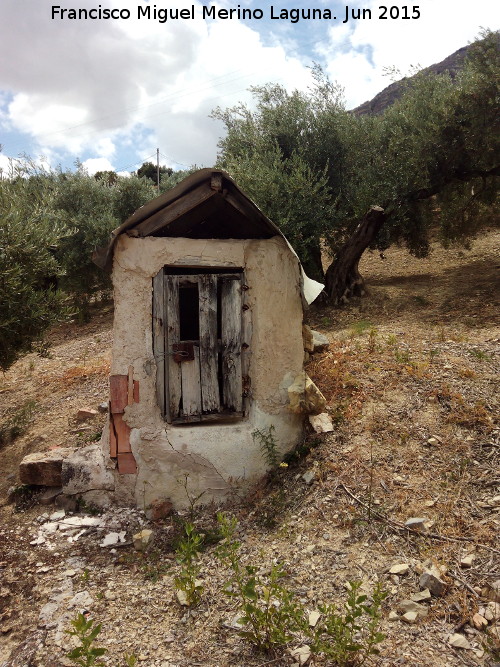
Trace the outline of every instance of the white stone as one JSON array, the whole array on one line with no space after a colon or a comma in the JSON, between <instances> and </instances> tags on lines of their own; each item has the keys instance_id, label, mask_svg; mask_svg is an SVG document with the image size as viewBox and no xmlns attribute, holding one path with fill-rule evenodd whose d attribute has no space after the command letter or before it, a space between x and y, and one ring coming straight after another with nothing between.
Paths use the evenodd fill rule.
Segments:
<instances>
[{"instance_id":1,"label":"white stone","mask_svg":"<svg viewBox=\"0 0 500 667\"><path fill-rule=\"evenodd\" d=\"M316 474L314 470L310 470L308 471L302 475L302 478L306 484L310 485L315 480Z\"/></svg>"},{"instance_id":2,"label":"white stone","mask_svg":"<svg viewBox=\"0 0 500 667\"><path fill-rule=\"evenodd\" d=\"M126 531L122 531L118 532L114 532L108 533L100 544L101 547L113 546L119 543L123 543L125 540Z\"/></svg>"},{"instance_id":3,"label":"white stone","mask_svg":"<svg viewBox=\"0 0 500 667\"><path fill-rule=\"evenodd\" d=\"M428 615L428 609L427 607L412 600L403 600L398 603L398 610L405 612L411 612L416 613L419 617L424 618Z\"/></svg>"},{"instance_id":4,"label":"white stone","mask_svg":"<svg viewBox=\"0 0 500 667\"><path fill-rule=\"evenodd\" d=\"M309 415L308 419L312 427L316 433L324 433L333 432L334 428L333 423L328 413L324 412L318 415Z\"/></svg>"},{"instance_id":5,"label":"white stone","mask_svg":"<svg viewBox=\"0 0 500 667\"><path fill-rule=\"evenodd\" d=\"M405 563L401 563L403 564L396 564L391 567L389 571L390 574L395 574L399 575L406 574L409 570L409 564Z\"/></svg>"},{"instance_id":6,"label":"white stone","mask_svg":"<svg viewBox=\"0 0 500 667\"><path fill-rule=\"evenodd\" d=\"M154 534L152 530L148 529L144 529L133 536L134 548L138 551L145 551L152 541Z\"/></svg>"},{"instance_id":7,"label":"white stone","mask_svg":"<svg viewBox=\"0 0 500 667\"><path fill-rule=\"evenodd\" d=\"M301 666L306 664L309 660L311 656L311 650L308 645L304 645L297 648L290 650L290 652L293 658L299 662L297 663Z\"/></svg>"},{"instance_id":8,"label":"white stone","mask_svg":"<svg viewBox=\"0 0 500 667\"><path fill-rule=\"evenodd\" d=\"M408 624L412 624L416 623L418 619L418 615L416 612L410 611L408 612L407 612L401 616L401 620Z\"/></svg>"},{"instance_id":9,"label":"white stone","mask_svg":"<svg viewBox=\"0 0 500 667\"><path fill-rule=\"evenodd\" d=\"M409 528L409 529L421 532L425 532L426 528L427 528L426 524L429 520L427 518L417 517L412 517L405 522L405 527Z\"/></svg>"},{"instance_id":10,"label":"white stone","mask_svg":"<svg viewBox=\"0 0 500 667\"><path fill-rule=\"evenodd\" d=\"M473 553L463 557L460 562L460 566L463 568L468 568L472 566L473 561L475 557Z\"/></svg>"},{"instance_id":11,"label":"white stone","mask_svg":"<svg viewBox=\"0 0 500 667\"><path fill-rule=\"evenodd\" d=\"M311 611L308 616L308 620L309 626L314 628L316 625L321 615L318 611Z\"/></svg>"},{"instance_id":12,"label":"white stone","mask_svg":"<svg viewBox=\"0 0 500 667\"><path fill-rule=\"evenodd\" d=\"M411 600L417 602L430 599L431 595L430 591L426 588L419 592L412 595L411 596Z\"/></svg>"},{"instance_id":13,"label":"white stone","mask_svg":"<svg viewBox=\"0 0 500 667\"><path fill-rule=\"evenodd\" d=\"M468 649L472 648L468 640L461 634L456 633L448 636L448 643L455 648Z\"/></svg>"}]
</instances>

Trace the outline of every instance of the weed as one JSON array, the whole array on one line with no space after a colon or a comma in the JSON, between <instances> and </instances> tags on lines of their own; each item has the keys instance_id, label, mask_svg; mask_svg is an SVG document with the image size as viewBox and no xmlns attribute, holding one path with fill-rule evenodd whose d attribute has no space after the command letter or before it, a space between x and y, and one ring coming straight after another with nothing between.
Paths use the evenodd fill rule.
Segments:
<instances>
[{"instance_id":1,"label":"weed","mask_svg":"<svg viewBox=\"0 0 500 667\"><path fill-rule=\"evenodd\" d=\"M260 444L260 451L269 468L274 469L278 464L277 442L274 433L275 429L274 425L271 425L266 429L261 430L257 429L252 432L252 439Z\"/></svg>"},{"instance_id":2,"label":"weed","mask_svg":"<svg viewBox=\"0 0 500 667\"><path fill-rule=\"evenodd\" d=\"M177 562L181 567L179 575L175 577L174 584L177 590L183 592L187 605L190 606L196 605L200 600L203 587L197 578L200 570L199 561L199 554L203 537L196 530L192 523L187 522L184 526L185 535L179 542L176 550Z\"/></svg>"},{"instance_id":3,"label":"weed","mask_svg":"<svg viewBox=\"0 0 500 667\"><path fill-rule=\"evenodd\" d=\"M125 663L126 667L136 667L137 663L137 656L134 654L125 654L124 659L125 657Z\"/></svg>"},{"instance_id":4,"label":"weed","mask_svg":"<svg viewBox=\"0 0 500 667\"><path fill-rule=\"evenodd\" d=\"M27 431L37 404L36 401L30 399L26 401L18 408L14 412L10 417L8 417L0 427L0 446L3 445L8 444Z\"/></svg>"},{"instance_id":5,"label":"weed","mask_svg":"<svg viewBox=\"0 0 500 667\"><path fill-rule=\"evenodd\" d=\"M81 581L82 583L86 583L89 581L90 577L90 573L88 569L89 568L85 568L80 576Z\"/></svg>"},{"instance_id":6,"label":"weed","mask_svg":"<svg viewBox=\"0 0 500 667\"><path fill-rule=\"evenodd\" d=\"M206 492L205 490L201 492L195 496L191 495L188 488L189 475L185 474L183 480L177 480L178 484L180 484L184 488L190 507L190 520L194 522L195 514L195 508L196 504L200 499Z\"/></svg>"},{"instance_id":7,"label":"weed","mask_svg":"<svg viewBox=\"0 0 500 667\"><path fill-rule=\"evenodd\" d=\"M388 346L393 347L395 347L397 344L397 336L393 334L390 334L387 338L386 342Z\"/></svg>"},{"instance_id":8,"label":"weed","mask_svg":"<svg viewBox=\"0 0 500 667\"><path fill-rule=\"evenodd\" d=\"M342 613L333 605L320 605L321 616L315 628L310 629L306 609L295 598L294 593L285 587L282 582L286 575L280 564L273 564L266 575L262 575L258 567L242 564L239 552L240 543L235 538L237 520L218 513L218 520L224 539L217 548L216 555L222 563L231 569L232 576L223 589L227 595L237 600L241 617L237 622L242 625L239 635L248 640L258 649L265 652L299 639L309 643L313 652L323 654L341 667L363 664L368 657L378 653L377 646L385 637L378 629L381 617L381 605L387 594L378 583L369 603L367 595L360 595L361 582L350 582L348 595Z\"/></svg>"},{"instance_id":9,"label":"weed","mask_svg":"<svg viewBox=\"0 0 500 667\"><path fill-rule=\"evenodd\" d=\"M483 351L477 348L473 348L469 350L469 353L478 360L481 361L490 360L491 356Z\"/></svg>"},{"instance_id":10,"label":"weed","mask_svg":"<svg viewBox=\"0 0 500 667\"><path fill-rule=\"evenodd\" d=\"M407 364L411 360L409 351L405 350L400 350L397 346L394 350L395 359L397 363Z\"/></svg>"},{"instance_id":11,"label":"weed","mask_svg":"<svg viewBox=\"0 0 500 667\"><path fill-rule=\"evenodd\" d=\"M371 353L375 352L376 346L376 339L378 334L378 330L374 327L370 327L368 334L369 338L368 347L368 352Z\"/></svg>"},{"instance_id":12,"label":"weed","mask_svg":"<svg viewBox=\"0 0 500 667\"><path fill-rule=\"evenodd\" d=\"M76 665L83 667L88 667L101 665L105 664L98 658L107 652L107 649L93 646L96 639L101 630L102 625L98 624L94 626L94 621L91 619L87 620L84 615L80 613L70 622L74 629L65 631L68 635L75 636L80 642L80 646L67 653L67 657Z\"/></svg>"},{"instance_id":13,"label":"weed","mask_svg":"<svg viewBox=\"0 0 500 667\"><path fill-rule=\"evenodd\" d=\"M16 486L10 493L10 497L12 498L16 512L27 510L34 506L36 502L40 491L40 487L33 485L26 484Z\"/></svg>"},{"instance_id":14,"label":"weed","mask_svg":"<svg viewBox=\"0 0 500 667\"><path fill-rule=\"evenodd\" d=\"M308 626L305 610L294 598L294 594L282 585L285 574L281 566L274 563L266 577L259 575L257 566L242 565L239 553L240 543L234 538L237 522L235 518L230 519L219 512L218 520L224 539L218 546L216 554L220 561L232 570L232 576L223 589L225 593L238 601L240 611L242 615L238 622L242 627L238 634L248 640L259 650L267 652L274 647L286 645L299 633L303 634L307 632Z\"/></svg>"},{"instance_id":15,"label":"weed","mask_svg":"<svg viewBox=\"0 0 500 667\"><path fill-rule=\"evenodd\" d=\"M378 629L381 617L381 605L387 594L378 583L373 591L371 604L367 602L367 595L359 595L361 582L349 582L349 590L343 613L333 605L318 606L322 616L314 631L314 636L310 647L316 653L321 652L339 666L360 665L364 663L368 657L379 652L376 647L385 637Z\"/></svg>"},{"instance_id":16,"label":"weed","mask_svg":"<svg viewBox=\"0 0 500 667\"><path fill-rule=\"evenodd\" d=\"M429 350L429 363L431 363L432 364L436 356L437 357L440 353L441 352L437 349L434 349L434 348Z\"/></svg>"},{"instance_id":17,"label":"weed","mask_svg":"<svg viewBox=\"0 0 500 667\"><path fill-rule=\"evenodd\" d=\"M33 345L33 351L37 353L40 357L50 359L52 358L52 353L50 352L51 342L47 340L41 340Z\"/></svg>"},{"instance_id":18,"label":"weed","mask_svg":"<svg viewBox=\"0 0 500 667\"><path fill-rule=\"evenodd\" d=\"M349 331L349 337L352 339L357 336L361 335L367 330L374 327L369 321L365 320L359 320L361 321L351 324Z\"/></svg>"}]
</instances>

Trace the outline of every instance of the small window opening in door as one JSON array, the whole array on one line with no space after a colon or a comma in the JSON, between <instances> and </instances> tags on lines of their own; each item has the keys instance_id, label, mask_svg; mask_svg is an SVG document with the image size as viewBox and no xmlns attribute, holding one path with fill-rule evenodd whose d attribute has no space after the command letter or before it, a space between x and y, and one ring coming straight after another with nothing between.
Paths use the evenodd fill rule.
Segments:
<instances>
[{"instance_id":1,"label":"small window opening in door","mask_svg":"<svg viewBox=\"0 0 500 667\"><path fill-rule=\"evenodd\" d=\"M179 286L179 309L180 341L199 341L200 336L199 315L199 295L198 284L188 284Z\"/></svg>"}]
</instances>

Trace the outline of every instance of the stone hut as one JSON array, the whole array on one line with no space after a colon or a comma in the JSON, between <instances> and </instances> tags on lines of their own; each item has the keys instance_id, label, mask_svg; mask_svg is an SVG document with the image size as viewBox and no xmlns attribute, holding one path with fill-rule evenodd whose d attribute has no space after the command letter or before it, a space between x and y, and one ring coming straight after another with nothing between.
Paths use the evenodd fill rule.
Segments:
<instances>
[{"instance_id":1,"label":"stone hut","mask_svg":"<svg viewBox=\"0 0 500 667\"><path fill-rule=\"evenodd\" d=\"M109 246L95 254L95 262L112 271L115 303L114 336L110 382L110 417L101 444L114 478L114 494L119 500L144 506L168 497L178 508L188 503L188 497L200 497L200 502L216 501L258 479L267 469L259 435L272 435L279 455L294 447L303 436L304 409L290 406L289 388L303 377L304 350L302 329L304 304L317 296L323 286L306 278L296 255L280 231L222 170L204 169L191 175L174 188L141 207L113 233Z\"/></svg>"}]
</instances>

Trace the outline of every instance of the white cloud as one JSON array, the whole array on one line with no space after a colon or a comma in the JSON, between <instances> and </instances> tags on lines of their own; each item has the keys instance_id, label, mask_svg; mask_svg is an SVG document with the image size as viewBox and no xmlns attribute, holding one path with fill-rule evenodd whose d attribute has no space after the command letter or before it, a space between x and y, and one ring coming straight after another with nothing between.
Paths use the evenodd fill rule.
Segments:
<instances>
[{"instance_id":1,"label":"white cloud","mask_svg":"<svg viewBox=\"0 0 500 667\"><path fill-rule=\"evenodd\" d=\"M370 99L391 82L384 75L384 68L396 67L405 75L413 65L425 67L440 61L479 36L482 27L497 28L499 20L498 6L489 0L476 0L473 8L463 0L420 0L417 6L421 17L414 19L388 19L380 19L380 0L370 0L362 5L372 11L372 19L350 19L348 23L339 23L329 30L330 44L319 46L318 51L327 62L327 71L331 78L338 81L345 87L348 105L352 107ZM408 5L408 13L412 14L414 5ZM385 3L390 7L393 3Z\"/></svg>"},{"instance_id":2,"label":"white cloud","mask_svg":"<svg viewBox=\"0 0 500 667\"><path fill-rule=\"evenodd\" d=\"M100 0L101 8L131 9L131 19L123 21L79 21L51 19L51 4L37 0L23 0L23 12L17 0L0 0L0 24L4 26L0 47L0 60L9 65L0 69L0 125L6 131L17 130L18 142L4 147L13 156L24 150L25 136L31 137L35 146L56 163L63 156L72 155L117 162L117 155L127 154L138 160L154 153L157 145L173 166L214 163L217 141L222 131L221 125L208 117L211 110L218 105L225 107L251 99L247 87L277 80L288 88L306 88L311 78L305 62L287 52L290 44L300 42L301 24L280 26L273 35L273 46L265 46L253 23L230 21L202 21L199 14L200 0L176 0L175 8L195 6L197 19L160 22L137 18L137 6L154 6L141 0ZM442 59L478 34L480 24L495 28L494 5L490 0L476 0L474 11L461 0L418 0L422 16L417 20L363 20L341 24L340 19L328 33L329 40L315 49L331 77L343 84L351 107L370 98L389 83L382 75L384 66L396 65L404 71L413 63L425 66ZM75 5L86 8L99 6L94 0L79 0ZM378 0L368 0L363 4L377 14Z\"/></svg>"},{"instance_id":3,"label":"white cloud","mask_svg":"<svg viewBox=\"0 0 500 667\"><path fill-rule=\"evenodd\" d=\"M102 158L92 158L85 160L82 164L84 168L91 176L100 171L114 171L115 169L111 162L106 158L100 157Z\"/></svg>"}]
</instances>

